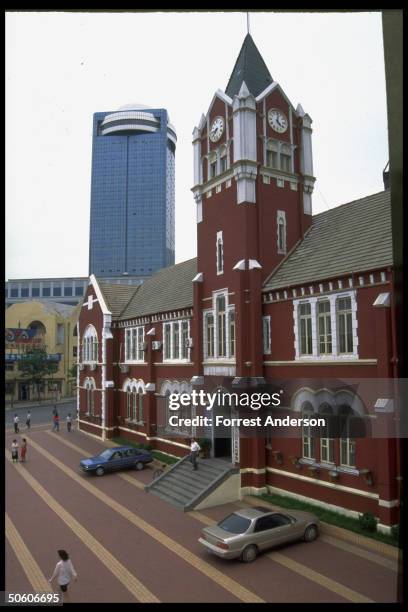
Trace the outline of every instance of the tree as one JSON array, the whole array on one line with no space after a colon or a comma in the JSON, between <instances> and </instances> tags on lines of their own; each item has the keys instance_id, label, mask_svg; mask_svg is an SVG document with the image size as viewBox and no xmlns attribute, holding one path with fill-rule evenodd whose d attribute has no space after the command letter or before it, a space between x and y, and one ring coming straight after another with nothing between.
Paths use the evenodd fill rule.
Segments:
<instances>
[{"instance_id":1,"label":"tree","mask_svg":"<svg viewBox=\"0 0 408 612\"><path fill-rule=\"evenodd\" d=\"M39 393L40 384L45 377L55 374L58 370L59 366L57 362L50 360L46 351L42 348L33 348L22 356L18 363L18 368L23 378L27 379L32 385L37 387L38 399L40 402L40 391Z\"/></svg>"}]
</instances>

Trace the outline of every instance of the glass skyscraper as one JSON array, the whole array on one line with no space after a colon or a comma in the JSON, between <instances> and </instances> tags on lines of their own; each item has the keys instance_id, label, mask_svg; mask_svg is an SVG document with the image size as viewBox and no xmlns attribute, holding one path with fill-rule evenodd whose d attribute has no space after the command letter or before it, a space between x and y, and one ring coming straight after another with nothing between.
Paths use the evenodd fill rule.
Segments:
<instances>
[{"instance_id":1,"label":"glass skyscraper","mask_svg":"<svg viewBox=\"0 0 408 612\"><path fill-rule=\"evenodd\" d=\"M161 268L174 264L175 242L174 210L175 206L175 158L176 134L165 109L153 109L138 105L128 105L114 112L97 112L93 118L93 136L89 266L89 273L101 277L146 277Z\"/></svg>"}]
</instances>

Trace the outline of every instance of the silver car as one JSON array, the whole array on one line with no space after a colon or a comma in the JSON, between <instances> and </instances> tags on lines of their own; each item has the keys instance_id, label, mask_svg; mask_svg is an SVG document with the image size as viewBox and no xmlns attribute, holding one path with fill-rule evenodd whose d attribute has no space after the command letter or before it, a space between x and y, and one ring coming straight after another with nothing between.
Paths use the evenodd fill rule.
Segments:
<instances>
[{"instance_id":1,"label":"silver car","mask_svg":"<svg viewBox=\"0 0 408 612\"><path fill-rule=\"evenodd\" d=\"M214 526L204 528L199 542L208 550L220 557L226 559L234 559L239 558L244 562L254 561L259 553L275 546L302 539L308 542L315 540L319 533L319 523L317 518L312 514L302 511L276 512L264 507L252 507L254 508L241 509L234 512Z\"/></svg>"}]
</instances>

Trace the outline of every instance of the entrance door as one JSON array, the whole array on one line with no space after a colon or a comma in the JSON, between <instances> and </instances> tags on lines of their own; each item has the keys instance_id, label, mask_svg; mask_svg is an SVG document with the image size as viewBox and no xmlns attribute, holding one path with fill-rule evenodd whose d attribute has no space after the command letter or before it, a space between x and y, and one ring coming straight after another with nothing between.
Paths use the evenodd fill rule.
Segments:
<instances>
[{"instance_id":1,"label":"entrance door","mask_svg":"<svg viewBox=\"0 0 408 612\"><path fill-rule=\"evenodd\" d=\"M230 462L231 458L231 438L223 438L214 436L214 457L223 458L227 458Z\"/></svg>"},{"instance_id":2,"label":"entrance door","mask_svg":"<svg viewBox=\"0 0 408 612\"><path fill-rule=\"evenodd\" d=\"M26 383L19 383L19 400L22 401L28 401L30 398L30 392L29 385Z\"/></svg>"}]
</instances>

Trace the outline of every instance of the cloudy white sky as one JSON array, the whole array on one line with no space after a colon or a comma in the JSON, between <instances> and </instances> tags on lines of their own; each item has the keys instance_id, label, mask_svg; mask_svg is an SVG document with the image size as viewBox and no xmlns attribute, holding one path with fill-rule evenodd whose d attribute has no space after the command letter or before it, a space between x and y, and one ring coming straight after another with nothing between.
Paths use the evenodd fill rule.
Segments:
<instances>
[{"instance_id":1,"label":"cloudy white sky","mask_svg":"<svg viewBox=\"0 0 408 612\"><path fill-rule=\"evenodd\" d=\"M136 102L167 109L179 135L176 156L176 262L194 257L196 248L195 204L190 189L193 183L192 130L208 107L216 88L225 89L246 32L246 14L237 12L181 13L100 13L8 12L6 18L6 278L19 278L88 275L88 257L92 127L92 114L97 111L112 111L125 104ZM294 105L300 102L313 119L314 168L317 181L313 198L314 213L348 201L382 190L382 171L388 160L388 151L385 82L381 16L380 12L347 14L289 13L257 12L250 15L251 33L275 81L279 82Z\"/></svg>"}]
</instances>

